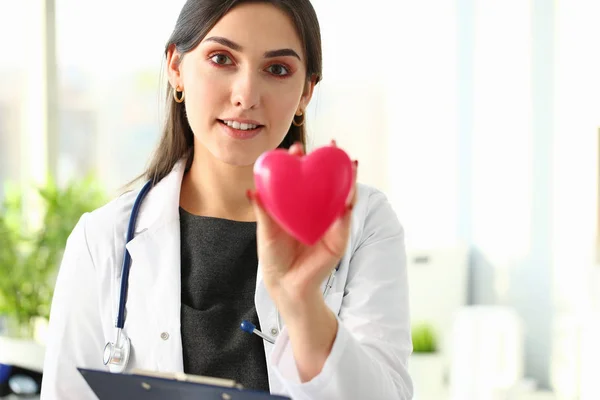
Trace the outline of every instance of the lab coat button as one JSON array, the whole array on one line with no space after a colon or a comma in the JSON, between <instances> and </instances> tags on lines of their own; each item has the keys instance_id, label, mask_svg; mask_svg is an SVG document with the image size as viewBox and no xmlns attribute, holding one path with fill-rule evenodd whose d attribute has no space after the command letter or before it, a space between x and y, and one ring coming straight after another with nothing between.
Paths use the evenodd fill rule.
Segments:
<instances>
[{"instance_id":1,"label":"lab coat button","mask_svg":"<svg viewBox=\"0 0 600 400\"><path fill-rule=\"evenodd\" d=\"M273 327L273 329L272 327L270 331L272 335L273 336L277 336L279 332L277 328Z\"/></svg>"},{"instance_id":2,"label":"lab coat button","mask_svg":"<svg viewBox=\"0 0 600 400\"><path fill-rule=\"evenodd\" d=\"M162 332L164 333L161 333L160 337L162 338L160 339L167 340L169 339L169 334L167 332Z\"/></svg>"}]
</instances>

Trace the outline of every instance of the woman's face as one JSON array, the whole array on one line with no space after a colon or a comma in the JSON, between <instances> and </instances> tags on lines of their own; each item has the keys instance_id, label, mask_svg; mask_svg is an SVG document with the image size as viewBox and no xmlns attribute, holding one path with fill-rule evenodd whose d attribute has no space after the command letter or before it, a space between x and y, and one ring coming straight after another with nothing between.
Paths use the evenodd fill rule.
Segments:
<instances>
[{"instance_id":1,"label":"woman's face","mask_svg":"<svg viewBox=\"0 0 600 400\"><path fill-rule=\"evenodd\" d=\"M189 123L195 135L196 152L207 153L228 164L239 166L252 165L261 153L276 148L284 138L297 111L304 111L311 97L314 83L307 83L305 61L302 43L290 18L285 13L274 6L266 3L248 3L235 7L220 20L195 49L185 55L179 65L179 56L174 48L168 52L169 77L171 85L185 91L185 107Z\"/></svg>"}]
</instances>

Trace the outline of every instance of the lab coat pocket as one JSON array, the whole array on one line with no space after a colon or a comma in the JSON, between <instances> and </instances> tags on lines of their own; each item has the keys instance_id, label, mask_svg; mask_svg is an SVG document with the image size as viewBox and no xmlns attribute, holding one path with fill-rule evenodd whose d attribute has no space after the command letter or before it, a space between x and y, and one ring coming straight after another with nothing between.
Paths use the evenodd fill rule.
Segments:
<instances>
[{"instance_id":1,"label":"lab coat pocket","mask_svg":"<svg viewBox=\"0 0 600 400\"><path fill-rule=\"evenodd\" d=\"M325 301L328 307L337 315L339 315L340 310L343 299L343 292L338 292L334 293L331 293L326 296Z\"/></svg>"}]
</instances>

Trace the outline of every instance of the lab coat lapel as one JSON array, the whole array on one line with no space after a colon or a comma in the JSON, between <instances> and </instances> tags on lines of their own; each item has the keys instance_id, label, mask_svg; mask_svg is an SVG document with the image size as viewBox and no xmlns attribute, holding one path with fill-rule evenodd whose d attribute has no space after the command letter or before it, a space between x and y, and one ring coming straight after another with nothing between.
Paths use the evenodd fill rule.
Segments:
<instances>
[{"instance_id":1,"label":"lab coat lapel","mask_svg":"<svg viewBox=\"0 0 600 400\"><path fill-rule=\"evenodd\" d=\"M148 323L147 342L155 351L156 356L155 361L159 371L183 372L183 362L180 332L181 283L180 262L180 241L179 220L173 220L155 229L144 232L127 246L132 258L130 281L143 288L146 295L144 299L148 304L145 315L154 323ZM167 333L170 344L162 344L160 338L163 333ZM167 353L159 349L168 347L172 350Z\"/></svg>"},{"instance_id":2,"label":"lab coat lapel","mask_svg":"<svg viewBox=\"0 0 600 400\"><path fill-rule=\"evenodd\" d=\"M261 327L261 330L268 332L270 326L275 320L276 309L274 304L268 293L263 280L261 267L259 262L257 270L255 297L255 305ZM265 344L269 344L267 341Z\"/></svg>"},{"instance_id":3,"label":"lab coat lapel","mask_svg":"<svg viewBox=\"0 0 600 400\"><path fill-rule=\"evenodd\" d=\"M130 278L130 286L135 285L143 289L146 294L144 298L148 303L146 317L151 319L146 323L151 331L147 332L147 345L156 350L156 364L161 371L183 372L183 362L180 329L181 285L180 235L179 214L179 198L185 163L179 162L171 173L167 176L152 189L142 204L136 228L137 235L126 245L132 259ZM169 334L169 344L160 344L160 335L164 332ZM158 351L159 347L169 351Z\"/></svg>"},{"instance_id":4,"label":"lab coat lapel","mask_svg":"<svg viewBox=\"0 0 600 400\"><path fill-rule=\"evenodd\" d=\"M259 261L257 273L255 296L255 305L260 325L261 331L267 335L272 336L271 329L276 328L276 314L277 310L274 303L268 293L263 279L261 266ZM274 345L257 337L254 340L260 340L263 342L268 373L269 383L271 393L279 393L283 390L283 386L281 384L275 377L271 360L271 353L273 349Z\"/></svg>"}]
</instances>

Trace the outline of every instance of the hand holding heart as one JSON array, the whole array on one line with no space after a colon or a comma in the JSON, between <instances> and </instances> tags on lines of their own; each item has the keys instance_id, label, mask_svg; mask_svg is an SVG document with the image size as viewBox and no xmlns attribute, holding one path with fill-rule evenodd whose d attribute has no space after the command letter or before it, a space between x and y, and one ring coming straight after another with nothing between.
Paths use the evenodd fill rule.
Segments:
<instances>
[{"instance_id":1,"label":"hand holding heart","mask_svg":"<svg viewBox=\"0 0 600 400\"><path fill-rule=\"evenodd\" d=\"M247 191L253 205L257 220L257 238L258 254L265 284L271 296L280 308L295 303L320 292L320 285L336 266L345 252L349 237L352 208L356 199L356 162L351 162L347 155L332 142L331 146L323 147L304 157L301 145L295 144L288 150L276 150L263 155L255 165L256 192Z\"/></svg>"}]
</instances>

